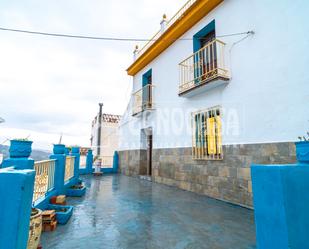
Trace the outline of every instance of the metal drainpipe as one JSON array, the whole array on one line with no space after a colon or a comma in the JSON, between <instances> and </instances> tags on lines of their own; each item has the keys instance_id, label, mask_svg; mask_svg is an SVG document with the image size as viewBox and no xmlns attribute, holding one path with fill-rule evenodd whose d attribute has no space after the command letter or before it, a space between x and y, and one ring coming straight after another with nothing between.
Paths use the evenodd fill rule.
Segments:
<instances>
[{"instance_id":1,"label":"metal drainpipe","mask_svg":"<svg viewBox=\"0 0 309 249\"><path fill-rule=\"evenodd\" d=\"M99 103L99 109L98 124L98 129L97 144L97 156L100 156L100 152L101 140L101 133L102 117L102 111L103 103Z\"/></svg>"}]
</instances>

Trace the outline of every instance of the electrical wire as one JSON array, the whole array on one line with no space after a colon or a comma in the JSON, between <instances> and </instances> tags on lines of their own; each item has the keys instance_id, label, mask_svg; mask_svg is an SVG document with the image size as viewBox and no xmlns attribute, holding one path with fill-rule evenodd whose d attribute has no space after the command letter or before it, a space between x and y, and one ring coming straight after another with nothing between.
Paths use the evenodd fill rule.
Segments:
<instances>
[{"instance_id":1,"label":"electrical wire","mask_svg":"<svg viewBox=\"0 0 309 249\"><path fill-rule=\"evenodd\" d=\"M58 37L70 38L83 39L99 40L110 41L123 41L128 42L126 41L132 42L140 41L144 42L155 41L158 39L153 39L135 38L131 38L111 37L102 37L92 36L76 35L68 34L56 33L52 33L37 31L26 30L20 29L16 29L0 27L0 30L3 31L15 32L28 34L35 35L49 36ZM251 33L253 31L245 31L247 32L243 32L228 34L216 36L219 38L222 37L233 36L237 36ZM179 38L172 41L181 40L192 40L192 38Z\"/></svg>"}]
</instances>

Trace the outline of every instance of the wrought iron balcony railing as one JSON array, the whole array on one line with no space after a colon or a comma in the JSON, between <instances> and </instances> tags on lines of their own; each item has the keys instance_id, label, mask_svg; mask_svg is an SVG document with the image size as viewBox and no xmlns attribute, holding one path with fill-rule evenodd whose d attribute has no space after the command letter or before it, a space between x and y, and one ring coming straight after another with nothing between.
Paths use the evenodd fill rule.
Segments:
<instances>
[{"instance_id":1,"label":"wrought iron balcony railing","mask_svg":"<svg viewBox=\"0 0 309 249\"><path fill-rule=\"evenodd\" d=\"M133 116L138 114L146 110L153 110L154 108L153 95L153 91L154 87L152 84L148 84L139 90L134 93L133 94L133 112L132 114Z\"/></svg>"},{"instance_id":2,"label":"wrought iron balcony railing","mask_svg":"<svg viewBox=\"0 0 309 249\"><path fill-rule=\"evenodd\" d=\"M179 64L180 73L179 96L193 89L201 86L215 80L221 80L225 81L229 80L229 72L225 64L225 43L219 40L215 39L207 44L202 48L190 56Z\"/></svg>"}]
</instances>

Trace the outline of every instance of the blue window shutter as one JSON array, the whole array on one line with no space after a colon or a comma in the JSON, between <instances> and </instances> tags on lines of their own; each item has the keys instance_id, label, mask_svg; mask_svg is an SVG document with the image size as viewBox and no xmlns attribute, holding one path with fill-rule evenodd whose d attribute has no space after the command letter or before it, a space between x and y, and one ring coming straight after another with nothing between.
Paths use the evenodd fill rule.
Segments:
<instances>
[{"instance_id":1,"label":"blue window shutter","mask_svg":"<svg viewBox=\"0 0 309 249\"><path fill-rule=\"evenodd\" d=\"M215 20L212 21L202 29L193 36L193 52L194 52L198 51L201 47L201 45L200 38L204 37L211 32L215 30Z\"/></svg>"},{"instance_id":2,"label":"blue window shutter","mask_svg":"<svg viewBox=\"0 0 309 249\"><path fill-rule=\"evenodd\" d=\"M145 73L143 74L142 79L142 85L143 87L149 84L151 84L151 82L148 82L149 76L152 76L152 69L149 70Z\"/></svg>"}]
</instances>

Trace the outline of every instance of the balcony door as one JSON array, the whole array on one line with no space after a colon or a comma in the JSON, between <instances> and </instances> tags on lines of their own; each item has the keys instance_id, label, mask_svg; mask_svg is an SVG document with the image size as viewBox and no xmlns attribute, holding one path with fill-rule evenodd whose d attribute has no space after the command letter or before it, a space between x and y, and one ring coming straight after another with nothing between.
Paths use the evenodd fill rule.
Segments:
<instances>
[{"instance_id":1,"label":"balcony door","mask_svg":"<svg viewBox=\"0 0 309 249\"><path fill-rule=\"evenodd\" d=\"M142 106L143 110L148 109L152 107L152 71L151 69L145 73L142 77L142 87L143 85L142 92Z\"/></svg>"},{"instance_id":2,"label":"balcony door","mask_svg":"<svg viewBox=\"0 0 309 249\"><path fill-rule=\"evenodd\" d=\"M216 44L214 41L216 37L215 32L214 30L209 33L200 39L201 47L202 48L199 53L199 59L200 73L202 77L202 81L203 80L208 77L208 74L214 71L217 67L217 57Z\"/></svg>"},{"instance_id":3,"label":"balcony door","mask_svg":"<svg viewBox=\"0 0 309 249\"><path fill-rule=\"evenodd\" d=\"M215 25L215 20L211 22L193 36L193 40L194 58L193 56L194 64L194 80L195 84L199 84L205 79L210 77L210 75L217 67L217 56L216 45L215 38L216 40Z\"/></svg>"},{"instance_id":4,"label":"balcony door","mask_svg":"<svg viewBox=\"0 0 309 249\"><path fill-rule=\"evenodd\" d=\"M152 134L148 134L147 137L147 175L150 176L152 175Z\"/></svg>"}]
</instances>

